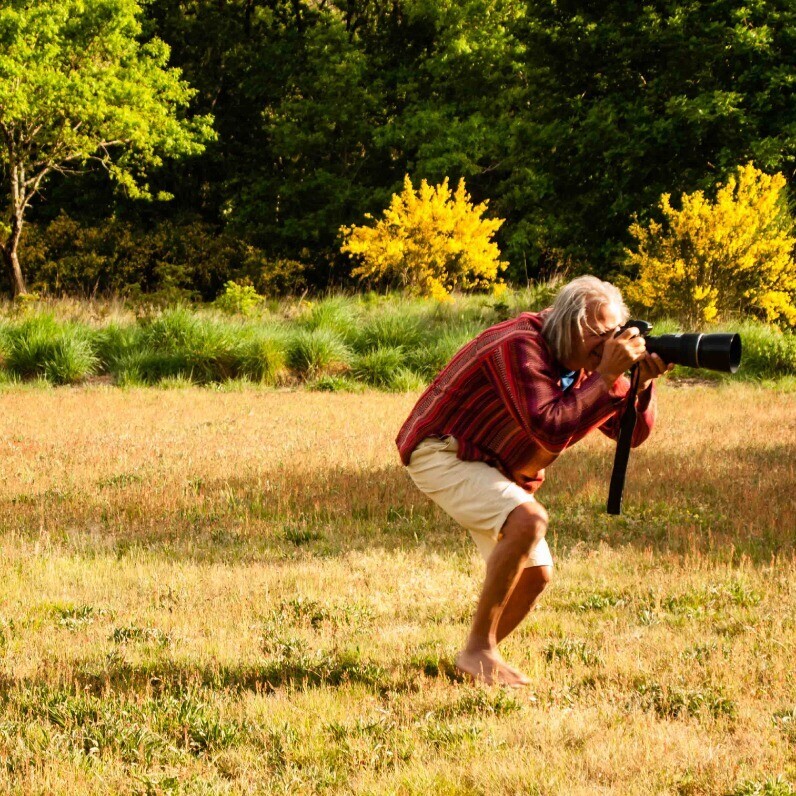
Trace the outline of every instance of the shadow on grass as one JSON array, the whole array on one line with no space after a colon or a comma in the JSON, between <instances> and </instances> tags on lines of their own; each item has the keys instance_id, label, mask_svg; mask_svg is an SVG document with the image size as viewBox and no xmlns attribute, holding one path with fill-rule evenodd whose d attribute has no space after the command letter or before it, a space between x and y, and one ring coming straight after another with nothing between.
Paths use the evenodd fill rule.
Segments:
<instances>
[{"instance_id":1,"label":"shadow on grass","mask_svg":"<svg viewBox=\"0 0 796 796\"><path fill-rule=\"evenodd\" d=\"M431 678L460 683L465 682L454 666L452 658L441 658L431 667L427 661L411 659L389 668L363 658L357 648L339 651L319 651L296 656L288 655L256 662L229 665L199 664L169 660L134 663L117 660L80 663L74 667L70 681L79 689L97 696L110 693L130 692L160 694L184 693L186 689L204 688L238 693L247 692L269 694L284 688L307 689L362 685L381 695L390 692L416 692ZM9 681L4 683L7 688L12 685Z\"/></svg>"},{"instance_id":2,"label":"shadow on grass","mask_svg":"<svg viewBox=\"0 0 796 796\"><path fill-rule=\"evenodd\" d=\"M311 473L284 467L255 476L159 485L121 479L94 492L20 495L0 503L0 523L23 537L39 536L43 528L55 540L85 552L111 550L121 557L141 550L168 558L208 561L291 560L302 556L337 557L354 550L425 548L456 555L469 550L463 530L416 489L402 466L395 464L374 471L339 467ZM792 490L793 449L783 442L722 451L663 452L650 443L632 452L622 516L612 518L604 512L614 446L590 443L567 452L548 470L548 480L537 497L551 513L550 535L560 552L577 543L627 545L669 553L713 554L724 548L757 561L768 561L773 554L792 555L796 549L792 528L796 526L796 498Z\"/></svg>"}]
</instances>

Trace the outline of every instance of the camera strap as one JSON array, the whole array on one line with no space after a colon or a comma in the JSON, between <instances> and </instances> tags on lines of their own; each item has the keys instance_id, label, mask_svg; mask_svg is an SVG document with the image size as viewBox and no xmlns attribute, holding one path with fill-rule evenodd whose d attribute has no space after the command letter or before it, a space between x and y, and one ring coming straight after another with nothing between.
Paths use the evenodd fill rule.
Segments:
<instances>
[{"instance_id":1,"label":"camera strap","mask_svg":"<svg viewBox=\"0 0 796 796\"><path fill-rule=\"evenodd\" d=\"M611 477L607 505L607 514L616 515L621 514L622 497L626 476L627 467L629 460L632 439L637 420L636 395L639 379L639 365L634 365L631 370L630 386L620 420L620 428Z\"/></svg>"}]
</instances>

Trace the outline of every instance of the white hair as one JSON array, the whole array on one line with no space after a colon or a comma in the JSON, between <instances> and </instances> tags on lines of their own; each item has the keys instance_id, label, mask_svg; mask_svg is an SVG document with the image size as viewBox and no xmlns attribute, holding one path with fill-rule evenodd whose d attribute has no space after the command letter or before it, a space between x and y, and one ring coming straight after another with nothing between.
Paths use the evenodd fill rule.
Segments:
<instances>
[{"instance_id":1,"label":"white hair","mask_svg":"<svg viewBox=\"0 0 796 796\"><path fill-rule=\"evenodd\" d=\"M583 338L583 329L587 324L587 311L592 306L595 312L602 306L612 304L620 310L621 323L627 322L629 311L625 304L620 292L615 286L596 277L587 275L576 278L564 286L557 295L550 312L543 323L542 334L553 352L559 361L568 357L572 352L573 333Z\"/></svg>"}]
</instances>

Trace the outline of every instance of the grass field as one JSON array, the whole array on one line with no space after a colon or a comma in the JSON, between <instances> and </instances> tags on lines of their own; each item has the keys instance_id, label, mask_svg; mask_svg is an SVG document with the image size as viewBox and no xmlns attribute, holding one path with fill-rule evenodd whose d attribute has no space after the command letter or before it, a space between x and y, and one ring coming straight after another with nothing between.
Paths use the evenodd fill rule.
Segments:
<instances>
[{"instance_id":1,"label":"grass field","mask_svg":"<svg viewBox=\"0 0 796 796\"><path fill-rule=\"evenodd\" d=\"M504 655L531 675L532 687L522 691L480 688L457 681L450 663L466 632L484 567L464 533L412 488L391 443L416 394L321 394L301 391L12 387L0 393L2 426L0 602L0 792L29 794L185 793L538 794L697 794L785 796L796 793L796 393L745 385L662 387L659 423L649 443L633 453L622 518L603 513L613 447L597 434L568 452L552 467L539 497L552 514L549 538L557 563L556 576L535 613L505 644Z\"/></svg>"}]
</instances>

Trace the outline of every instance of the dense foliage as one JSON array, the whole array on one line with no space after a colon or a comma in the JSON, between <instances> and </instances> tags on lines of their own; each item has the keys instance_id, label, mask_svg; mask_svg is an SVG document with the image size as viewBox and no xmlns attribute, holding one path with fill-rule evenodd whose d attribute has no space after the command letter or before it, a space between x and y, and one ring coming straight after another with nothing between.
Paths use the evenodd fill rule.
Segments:
<instances>
[{"instance_id":1,"label":"dense foliage","mask_svg":"<svg viewBox=\"0 0 796 796\"><path fill-rule=\"evenodd\" d=\"M793 234L793 223L783 196L785 178L779 174L770 177L748 163L719 188L715 201L709 201L701 190L681 196L681 209L674 208L667 193L661 198L660 207L665 222L652 221L645 227L637 223L630 228L637 247L629 253L629 263L637 271L638 279L623 286L625 297L661 315L675 315L689 324L711 321L718 316L754 314L768 321L782 320L796 326L796 262L793 257L796 240Z\"/></svg>"},{"instance_id":2,"label":"dense foliage","mask_svg":"<svg viewBox=\"0 0 796 796\"><path fill-rule=\"evenodd\" d=\"M362 224L366 213L380 213L407 173L416 181L465 180L476 204L489 199L491 213L506 220L497 237L512 278L534 277L565 264L610 274L630 241L628 228L635 214L643 224L660 216L656 208L660 195L712 191L741 164L752 161L765 172L792 175L796 164L796 6L785 0L627 3L566 0L526 3L519 0L397 0L388 4L362 0L162 0L146 5L141 41L164 40L171 48L170 62L195 90L190 113L214 116L217 141L186 161L169 160L146 176L151 191L174 194L172 202L148 207L112 193L94 174L55 181L35 210L37 222L44 227L62 210L82 224L101 225L112 215L146 231L156 221L196 218L260 251L268 263L300 263L311 286L349 279L350 263L339 255L340 227ZM214 283L216 291L241 268L242 253Z\"/></svg>"},{"instance_id":3,"label":"dense foliage","mask_svg":"<svg viewBox=\"0 0 796 796\"><path fill-rule=\"evenodd\" d=\"M53 174L70 174L92 164L108 172L131 198L150 198L152 194L146 180L146 169L161 166L164 158L201 153L205 141L212 137L211 116L195 116L190 122L178 117L178 111L187 105L194 92L181 78L179 70L168 66L169 47L158 38L141 41L141 8L138 0L41 0L34 4L17 0L8 0L0 9L0 164L7 201L7 225L3 229L0 250L14 294L27 292L18 252L27 209Z\"/></svg>"}]
</instances>

